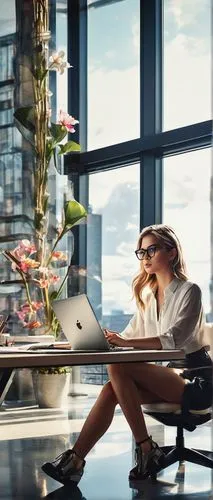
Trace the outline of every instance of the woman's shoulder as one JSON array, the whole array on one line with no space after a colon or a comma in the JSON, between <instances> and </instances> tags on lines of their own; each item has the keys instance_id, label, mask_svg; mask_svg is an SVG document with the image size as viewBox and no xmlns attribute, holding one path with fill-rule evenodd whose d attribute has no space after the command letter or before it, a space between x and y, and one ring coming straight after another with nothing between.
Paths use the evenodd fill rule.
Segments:
<instances>
[{"instance_id":1,"label":"woman's shoulder","mask_svg":"<svg viewBox=\"0 0 213 500\"><path fill-rule=\"evenodd\" d=\"M193 282L189 280L179 280L179 285L181 289L181 291L186 292L189 290L191 290L191 293L193 293L197 295L201 294L201 290L198 284Z\"/></svg>"}]
</instances>

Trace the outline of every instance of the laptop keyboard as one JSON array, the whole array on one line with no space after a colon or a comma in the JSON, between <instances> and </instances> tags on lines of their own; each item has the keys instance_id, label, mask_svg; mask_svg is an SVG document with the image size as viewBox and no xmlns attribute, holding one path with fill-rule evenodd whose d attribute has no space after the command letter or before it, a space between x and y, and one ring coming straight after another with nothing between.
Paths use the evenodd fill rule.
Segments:
<instances>
[{"instance_id":1,"label":"laptop keyboard","mask_svg":"<svg viewBox=\"0 0 213 500\"><path fill-rule=\"evenodd\" d=\"M128 350L128 351L133 349L134 348L128 347L121 347L114 345L113 345L108 342L107 341L109 348L109 350L112 351L123 351Z\"/></svg>"}]
</instances>

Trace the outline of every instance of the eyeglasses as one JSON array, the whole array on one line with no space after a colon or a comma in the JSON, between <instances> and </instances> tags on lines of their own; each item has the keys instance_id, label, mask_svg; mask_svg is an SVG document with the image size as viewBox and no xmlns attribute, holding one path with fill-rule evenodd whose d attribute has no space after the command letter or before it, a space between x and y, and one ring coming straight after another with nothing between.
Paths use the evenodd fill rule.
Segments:
<instances>
[{"instance_id":1,"label":"eyeglasses","mask_svg":"<svg viewBox=\"0 0 213 500\"><path fill-rule=\"evenodd\" d=\"M150 259L155 256L156 250L157 250L163 247L159 246L160 245L151 245L146 249L142 249L142 248L135 251L136 257L140 260L144 260L147 254L147 258Z\"/></svg>"}]
</instances>

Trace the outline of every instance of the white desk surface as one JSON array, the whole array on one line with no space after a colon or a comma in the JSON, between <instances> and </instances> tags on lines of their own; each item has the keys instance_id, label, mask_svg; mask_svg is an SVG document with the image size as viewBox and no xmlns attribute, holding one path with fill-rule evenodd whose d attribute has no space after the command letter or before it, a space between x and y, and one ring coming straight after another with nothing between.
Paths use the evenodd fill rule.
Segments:
<instances>
[{"instance_id":1,"label":"white desk surface","mask_svg":"<svg viewBox=\"0 0 213 500\"><path fill-rule=\"evenodd\" d=\"M0 370L3 368L33 368L45 366L74 366L96 364L102 364L117 363L132 362L155 361L167 361L184 359L185 356L182 350L138 350L119 352L74 352L66 351L58 353L51 350L51 352L45 353L41 351L33 352L8 353L0 354Z\"/></svg>"}]
</instances>

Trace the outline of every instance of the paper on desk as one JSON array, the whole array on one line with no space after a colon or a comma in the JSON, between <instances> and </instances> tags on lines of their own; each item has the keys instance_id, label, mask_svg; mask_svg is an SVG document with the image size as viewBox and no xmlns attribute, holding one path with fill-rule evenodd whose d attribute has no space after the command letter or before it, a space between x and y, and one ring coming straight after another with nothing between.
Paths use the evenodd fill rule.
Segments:
<instances>
[{"instance_id":1,"label":"paper on desk","mask_svg":"<svg viewBox=\"0 0 213 500\"><path fill-rule=\"evenodd\" d=\"M19 347L12 347L14 346L8 347L0 346L0 354L8 353L9 354L13 353L28 352L28 350L26 346L22 346L21 345L22 349Z\"/></svg>"},{"instance_id":2,"label":"paper on desk","mask_svg":"<svg viewBox=\"0 0 213 500\"><path fill-rule=\"evenodd\" d=\"M35 352L38 350L52 347L52 349L66 349L64 350L72 348L71 347L69 343L69 342L40 342L38 343L24 344L20 346L12 346L8 347L4 346L0 346L0 354L7 353L14 353L27 352L31 351Z\"/></svg>"}]
</instances>

